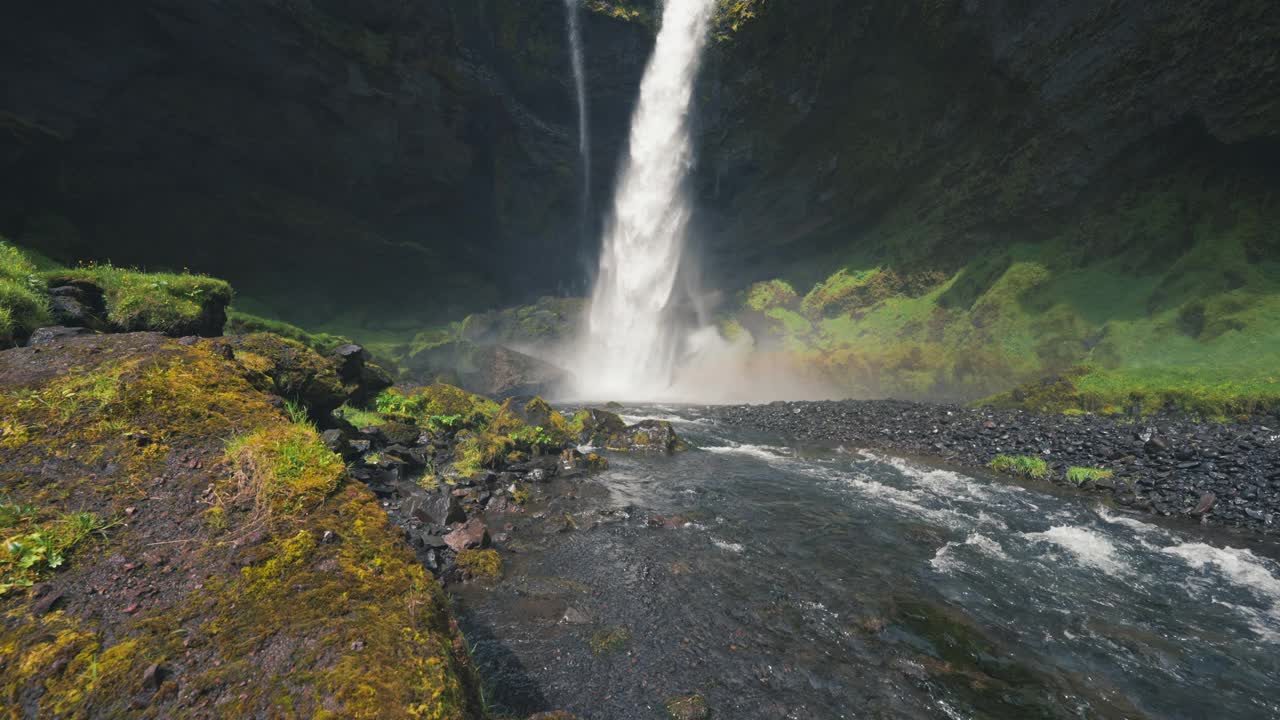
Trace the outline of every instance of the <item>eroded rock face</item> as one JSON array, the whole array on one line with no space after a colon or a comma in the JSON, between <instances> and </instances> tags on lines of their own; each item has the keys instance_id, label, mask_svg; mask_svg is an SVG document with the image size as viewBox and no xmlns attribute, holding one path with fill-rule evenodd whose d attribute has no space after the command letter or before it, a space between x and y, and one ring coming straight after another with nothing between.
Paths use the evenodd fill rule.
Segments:
<instances>
[{"instance_id":1,"label":"eroded rock face","mask_svg":"<svg viewBox=\"0 0 1280 720\"><path fill-rule=\"evenodd\" d=\"M217 275L304 326L331 319L341 309L379 321L382 315L438 320L439 309L482 310L567 276L580 234L577 173L576 119L564 35L564 5L558 0L487 2L448 0L356 2L233 1L225 3L161 3L110 9L90 2L15 14L0 26L0 108L0 214L12 238L62 260L109 259L117 263L193 269ZM586 17L597 178L612 178L652 36L646 29L592 14ZM505 280L517 274L534 280L508 292Z\"/></svg>"},{"instance_id":2,"label":"eroded rock face","mask_svg":"<svg viewBox=\"0 0 1280 720\"><path fill-rule=\"evenodd\" d=\"M1058 221L1045 211L1074 211L1104 203L1147 178L1232 164L1233 150L1252 143L1272 148L1280 137L1280 72L1273 49L1280 37L1280 10L1272 3L1035 0L966 2L807 0L762 3L729 43L716 44L707 64L697 187L705 204L724 211L709 233L721 274L765 279L778 273L760 270L783 257L803 264L807 249L848 243L849 234L890 251L889 256L938 266L973 254L981 248L1028 240L1028 233L1004 231L1012 220L1032 218L1041 231Z\"/></svg>"}]
</instances>

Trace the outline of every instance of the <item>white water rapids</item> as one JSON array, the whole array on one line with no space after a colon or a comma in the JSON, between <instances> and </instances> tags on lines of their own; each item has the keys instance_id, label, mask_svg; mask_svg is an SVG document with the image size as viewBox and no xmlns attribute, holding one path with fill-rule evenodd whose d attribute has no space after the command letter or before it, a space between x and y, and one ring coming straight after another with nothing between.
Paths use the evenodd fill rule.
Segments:
<instances>
[{"instance_id":1,"label":"white water rapids","mask_svg":"<svg viewBox=\"0 0 1280 720\"><path fill-rule=\"evenodd\" d=\"M575 369L576 393L583 397L641 399L661 396L670 388L681 343L680 328L670 315L684 248L686 230L691 212L683 187L694 153L687 120L695 81L715 4L714 0L667 0L655 49L642 81L639 101L632 120L629 155L624 164L604 242L585 332Z\"/></svg>"}]
</instances>

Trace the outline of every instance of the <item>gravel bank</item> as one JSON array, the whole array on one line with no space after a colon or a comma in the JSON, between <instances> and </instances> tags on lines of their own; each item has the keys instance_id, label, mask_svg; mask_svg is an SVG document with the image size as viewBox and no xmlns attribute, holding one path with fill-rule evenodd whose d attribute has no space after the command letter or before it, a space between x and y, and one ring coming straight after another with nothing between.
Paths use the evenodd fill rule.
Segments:
<instances>
[{"instance_id":1,"label":"gravel bank","mask_svg":"<svg viewBox=\"0 0 1280 720\"><path fill-rule=\"evenodd\" d=\"M853 447L935 457L958 466L983 469L997 455L1032 455L1046 460L1050 473L1046 481L1075 486L1066 477L1069 467L1095 467L1113 471L1114 477L1083 482L1080 489L1111 496L1118 505L1166 516L1185 516L1205 524L1252 529L1267 534L1280 534L1280 431L1264 425L1203 423L1175 417L1124 419L1090 416L1041 415L1026 412L892 401L778 402L774 404L720 407L719 416L727 424L758 429L802 441L834 442Z\"/></svg>"}]
</instances>

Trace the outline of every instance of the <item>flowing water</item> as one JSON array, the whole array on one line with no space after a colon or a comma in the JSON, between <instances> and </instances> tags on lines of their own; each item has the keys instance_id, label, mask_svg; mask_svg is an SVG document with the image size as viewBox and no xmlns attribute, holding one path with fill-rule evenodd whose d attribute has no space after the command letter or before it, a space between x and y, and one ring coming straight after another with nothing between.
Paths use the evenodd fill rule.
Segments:
<instances>
[{"instance_id":1,"label":"flowing water","mask_svg":"<svg viewBox=\"0 0 1280 720\"><path fill-rule=\"evenodd\" d=\"M1273 718L1280 710L1280 567L1264 547L1242 551L1240 538L1220 538L1157 525L1100 507L1094 499L1005 483L843 448L798 448L720 425L709 410L649 407L625 411L670 419L699 449L671 457L611 455L612 469L578 484L561 483L549 504L534 502L526 514L489 519L496 532L509 522L511 537L502 542L508 577L491 590L463 586L455 600L495 705L520 714L557 707L602 720L663 717L665 699L698 692L718 718ZM563 531L562 512L577 522L574 531Z\"/></svg>"},{"instance_id":2,"label":"flowing water","mask_svg":"<svg viewBox=\"0 0 1280 720\"><path fill-rule=\"evenodd\" d=\"M581 0L564 0L566 8L568 37L571 54L570 58L576 94L576 103L578 115L579 156L582 187L580 199L580 230L585 234L589 225L587 218L590 206L591 180L591 157L589 112L586 85L585 67L580 18Z\"/></svg>"},{"instance_id":3,"label":"flowing water","mask_svg":"<svg viewBox=\"0 0 1280 720\"><path fill-rule=\"evenodd\" d=\"M629 151L616 192L612 214L606 232L577 373L577 393L582 396L652 398L669 385L680 346L679 325L671 318L672 302L681 263L690 209L683 186L694 154L687 120L695 81L715 0L666 0L655 49L641 83L639 102L632 120Z\"/></svg>"}]
</instances>

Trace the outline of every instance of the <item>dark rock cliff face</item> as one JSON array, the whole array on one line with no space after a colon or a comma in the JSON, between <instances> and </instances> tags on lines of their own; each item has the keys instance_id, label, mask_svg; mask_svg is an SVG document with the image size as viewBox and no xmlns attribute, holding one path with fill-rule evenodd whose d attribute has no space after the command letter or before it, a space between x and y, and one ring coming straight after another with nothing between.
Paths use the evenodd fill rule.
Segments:
<instances>
[{"instance_id":1,"label":"dark rock cliff face","mask_svg":"<svg viewBox=\"0 0 1280 720\"><path fill-rule=\"evenodd\" d=\"M191 268L226 277L246 296L296 321L363 323L374 312L413 327L430 317L512 301L576 274L579 248L576 120L561 0L376 0L291 0L207 2L149 0L122 6L85 2L38 4L4 9L0 34L0 232L63 260L94 258L122 263ZM638 27L593 16L588 32L599 178L610 178L651 38Z\"/></svg>"},{"instance_id":2,"label":"dark rock cliff face","mask_svg":"<svg viewBox=\"0 0 1280 720\"><path fill-rule=\"evenodd\" d=\"M582 289L600 228L580 232L575 107L561 0L227 0L148 0L119 7L80 1L7 8L0 30L0 232L61 259L98 258L133 264L186 266L230 279L246 298L302 324L409 328L477 308L514 303L560 289ZM718 26L697 100L699 234L712 286L733 288L780 274L807 284L852 261L951 272L990 247L1039 240L1117 198L1162 182L1265 190L1280 185L1280 5L1269 1L861 0L756 0L727 6L737 27ZM638 83L652 43L654 8L650 2L592 2L584 15L596 178L592 217L604 216ZM1136 243L1158 255L1177 255L1177 237L1105 237L1089 250L1102 255Z\"/></svg>"},{"instance_id":3,"label":"dark rock cliff face","mask_svg":"<svg viewBox=\"0 0 1280 720\"><path fill-rule=\"evenodd\" d=\"M1069 222L1081 206L1097 206L1158 176L1193 166L1198 177L1230 171L1275 188L1280 144L1280 6L1273 2L1175 1L958 0L943 2L859 2L812 0L759 3L758 15L717 51L705 82L700 195L721 214L711 222L713 255L731 260L743 276L777 275L767 258L798 264L823 259L860 252L882 260L956 267L985 246L1037 240L1051 224Z\"/></svg>"}]
</instances>

